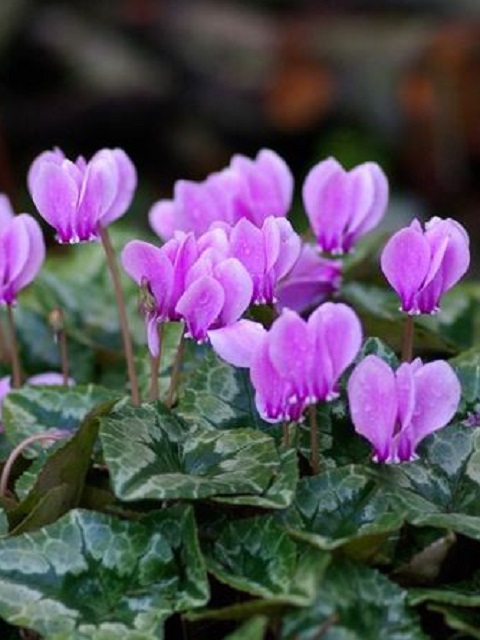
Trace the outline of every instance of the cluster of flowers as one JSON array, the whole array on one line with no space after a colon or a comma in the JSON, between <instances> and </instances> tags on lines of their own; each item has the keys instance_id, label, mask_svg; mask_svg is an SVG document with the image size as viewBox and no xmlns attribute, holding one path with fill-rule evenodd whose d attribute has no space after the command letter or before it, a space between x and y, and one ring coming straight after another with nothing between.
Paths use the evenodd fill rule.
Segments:
<instances>
[{"instance_id":1,"label":"cluster of flowers","mask_svg":"<svg viewBox=\"0 0 480 640\"><path fill-rule=\"evenodd\" d=\"M150 211L151 226L165 243L160 246L136 240L127 243L121 257L124 270L141 288L149 349L154 357L159 353L158 322L183 320L187 336L199 341L209 340L220 356L236 366L248 368L256 394L256 405L262 417L271 422L300 420L307 406L336 398L339 379L358 355L363 337L360 322L354 311L345 304L322 301L340 287L341 262L320 252L337 255L350 251L360 237L375 227L383 216L388 202L388 182L376 163L364 163L347 172L332 158L318 163L308 174L302 188L303 203L318 245L305 244L286 219L293 198L293 178L285 162L274 151L262 150L254 160L236 155L228 167L199 183L183 180L176 182L173 199L157 202ZM395 372L376 356L367 356L356 366L348 381L349 404L355 429L372 443L377 462L398 462L412 459L420 439L451 421L459 402L460 387L451 367L441 360L424 365L418 360L403 363ZM71 163L60 150L43 152L33 163L28 176L29 191L40 214L56 229L58 242L68 243L96 240L104 228L128 210L136 184L136 171L124 151L103 149L87 163L82 157ZM386 277L401 299L401 309L409 315L438 312L442 295L456 283L469 267L468 235L456 221L433 218L423 229L418 220L391 237L382 253L381 266ZM0 245L1 303L12 306L19 290L33 280L44 259L45 250L39 225L26 213L15 217L2 199ZM275 304L280 314L269 329L242 317L251 304ZM314 309L306 321L299 313Z\"/></svg>"}]
</instances>

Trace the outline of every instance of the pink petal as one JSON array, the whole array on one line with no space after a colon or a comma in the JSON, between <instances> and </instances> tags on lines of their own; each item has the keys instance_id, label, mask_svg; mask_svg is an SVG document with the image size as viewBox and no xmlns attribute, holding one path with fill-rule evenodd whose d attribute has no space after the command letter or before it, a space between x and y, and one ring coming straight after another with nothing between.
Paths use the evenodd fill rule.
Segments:
<instances>
[{"instance_id":1,"label":"pink petal","mask_svg":"<svg viewBox=\"0 0 480 640\"><path fill-rule=\"evenodd\" d=\"M168 240L173 236L176 229L180 228L180 221L175 203L171 200L160 200L153 205L150 210L148 215L150 226L157 235L164 240Z\"/></svg>"},{"instance_id":2,"label":"pink petal","mask_svg":"<svg viewBox=\"0 0 480 640\"><path fill-rule=\"evenodd\" d=\"M461 387L458 379L450 365L443 361L435 361L425 365L416 371L414 377L416 398L415 409L411 422L411 430L410 434L412 451L414 451L419 442L429 434L447 425L454 416L459 404L461 393Z\"/></svg>"},{"instance_id":3,"label":"pink petal","mask_svg":"<svg viewBox=\"0 0 480 640\"><path fill-rule=\"evenodd\" d=\"M59 386L63 386L63 375L59 373L53 372L45 372L47 373L37 374L28 378L27 380L27 384L32 385ZM69 386L73 386L75 383L75 379L69 378L68 382Z\"/></svg>"},{"instance_id":4,"label":"pink petal","mask_svg":"<svg viewBox=\"0 0 480 640\"><path fill-rule=\"evenodd\" d=\"M302 241L299 235L293 229L289 221L283 218L275 218L276 224L280 233L280 249L278 258L274 266L275 278L279 280L287 275L295 265L300 256L302 245Z\"/></svg>"},{"instance_id":5,"label":"pink petal","mask_svg":"<svg viewBox=\"0 0 480 640\"><path fill-rule=\"evenodd\" d=\"M313 231L317 238L323 237L325 224L329 224L330 211L325 206L325 191L327 187L335 178L343 173L343 169L339 163L332 157L318 163L310 170L305 179L302 190L303 203Z\"/></svg>"},{"instance_id":6,"label":"pink petal","mask_svg":"<svg viewBox=\"0 0 480 640\"><path fill-rule=\"evenodd\" d=\"M277 223L277 218L270 216L263 222L262 231L264 238L264 247L266 260L265 267L266 272L270 271L278 260L280 253L281 242L280 229Z\"/></svg>"},{"instance_id":7,"label":"pink petal","mask_svg":"<svg viewBox=\"0 0 480 640\"><path fill-rule=\"evenodd\" d=\"M187 232L191 231L198 236L205 232L216 219L216 213L217 205L211 193L204 183L197 183L192 181L180 180L176 182L174 191L176 203L184 221L182 228Z\"/></svg>"},{"instance_id":8,"label":"pink petal","mask_svg":"<svg viewBox=\"0 0 480 640\"><path fill-rule=\"evenodd\" d=\"M5 194L0 194L0 230L2 230L8 225L15 215L9 199Z\"/></svg>"},{"instance_id":9,"label":"pink petal","mask_svg":"<svg viewBox=\"0 0 480 640\"><path fill-rule=\"evenodd\" d=\"M255 401L258 412L264 420L275 423L285 418L288 412L287 393L287 388L284 381L273 366L269 357L268 340L265 339L260 342L251 362L250 372L251 380L256 392Z\"/></svg>"},{"instance_id":10,"label":"pink petal","mask_svg":"<svg viewBox=\"0 0 480 640\"><path fill-rule=\"evenodd\" d=\"M45 162L49 162L59 166L61 166L65 158L64 154L58 147L52 150L47 150L39 154L34 160L30 166L27 176L27 183L30 194L33 190L33 185L36 181L38 172Z\"/></svg>"},{"instance_id":11,"label":"pink petal","mask_svg":"<svg viewBox=\"0 0 480 640\"><path fill-rule=\"evenodd\" d=\"M176 306L175 311L182 316L186 323L188 332L186 336L191 337L198 341L204 341L207 337L207 331L217 319L221 312L225 301L225 295L222 287L213 277L205 276L195 281L190 287L188 287L178 301Z\"/></svg>"},{"instance_id":12,"label":"pink petal","mask_svg":"<svg viewBox=\"0 0 480 640\"><path fill-rule=\"evenodd\" d=\"M152 315L146 317L146 323L147 343L150 354L154 357L158 357L160 353L160 334L158 325L159 321L158 317L152 314Z\"/></svg>"},{"instance_id":13,"label":"pink petal","mask_svg":"<svg viewBox=\"0 0 480 640\"><path fill-rule=\"evenodd\" d=\"M363 210L363 217L361 210L357 210L349 226L349 233L353 233L356 239L376 227L384 215L388 204L389 188L388 181L382 169L376 163L368 162L359 166L367 175L372 184L373 188L372 198L369 208Z\"/></svg>"},{"instance_id":14,"label":"pink petal","mask_svg":"<svg viewBox=\"0 0 480 640\"><path fill-rule=\"evenodd\" d=\"M221 285L223 289L225 297L222 311L220 317L220 323L228 325L237 320L245 312L249 305L252 297L253 289L253 285L251 277L243 265L236 258L230 258L218 264L215 268L214 274L216 279Z\"/></svg>"},{"instance_id":15,"label":"pink petal","mask_svg":"<svg viewBox=\"0 0 480 640\"><path fill-rule=\"evenodd\" d=\"M221 328L208 331L208 336L215 351L219 356L234 366L250 368L254 355L258 350L267 333L264 327L259 323L248 320L242 319L237 322Z\"/></svg>"},{"instance_id":16,"label":"pink petal","mask_svg":"<svg viewBox=\"0 0 480 640\"><path fill-rule=\"evenodd\" d=\"M415 409L415 400L416 396L415 391L414 374L417 366L412 363L403 362L399 367L395 373L396 385L396 392L398 404L398 418L400 430L405 429L409 426ZM418 363L421 365L421 361Z\"/></svg>"},{"instance_id":17,"label":"pink petal","mask_svg":"<svg viewBox=\"0 0 480 640\"><path fill-rule=\"evenodd\" d=\"M349 379L347 387L350 411L351 417L356 431L367 439L374 447L377 460L381 462L388 460L397 416L397 403L395 377L390 367L377 356L369 355L358 364Z\"/></svg>"},{"instance_id":18,"label":"pink petal","mask_svg":"<svg viewBox=\"0 0 480 640\"><path fill-rule=\"evenodd\" d=\"M381 268L387 280L400 297L403 310L410 313L418 312L415 302L415 297L421 287L428 272L431 258L430 245L421 232L411 226L401 230L393 235L386 244L381 256Z\"/></svg>"},{"instance_id":19,"label":"pink petal","mask_svg":"<svg viewBox=\"0 0 480 640\"><path fill-rule=\"evenodd\" d=\"M80 195L78 208L76 216L76 229L79 240L89 240L96 236L96 226L108 212L115 200L116 195L120 187L120 178L117 165L108 150L101 150L88 163L84 178L83 186Z\"/></svg>"},{"instance_id":20,"label":"pink petal","mask_svg":"<svg viewBox=\"0 0 480 640\"><path fill-rule=\"evenodd\" d=\"M106 212L102 215L101 222L102 226L106 226L125 214L131 204L137 184L137 175L135 167L127 154L119 148L105 150L110 153L113 160L116 163L118 179L116 192L113 201Z\"/></svg>"},{"instance_id":21,"label":"pink petal","mask_svg":"<svg viewBox=\"0 0 480 640\"><path fill-rule=\"evenodd\" d=\"M448 239L445 251L442 257L441 272L438 276L441 293L443 293L452 287L466 272L470 263L469 240L468 235L463 227L459 223L452 219L448 219L441 221L437 219L433 219L426 223L426 231L425 236L431 246L436 248L439 243L443 244L442 240Z\"/></svg>"},{"instance_id":22,"label":"pink petal","mask_svg":"<svg viewBox=\"0 0 480 640\"><path fill-rule=\"evenodd\" d=\"M32 282L41 268L45 259L46 249L42 231L40 226L34 218L27 214L21 214L14 219L18 224L22 224L27 234L28 240L28 253L27 258L22 267L21 272L14 276L12 271L12 286L17 292Z\"/></svg>"},{"instance_id":23,"label":"pink petal","mask_svg":"<svg viewBox=\"0 0 480 640\"><path fill-rule=\"evenodd\" d=\"M185 291L187 275L192 266L198 258L198 248L193 232L186 235L176 237L162 248L167 252L169 251L168 245L174 246L175 242L177 247L173 260L173 279L171 299L172 308L175 307L179 299Z\"/></svg>"},{"instance_id":24,"label":"pink petal","mask_svg":"<svg viewBox=\"0 0 480 640\"><path fill-rule=\"evenodd\" d=\"M312 369L314 361L315 349L314 338L307 323L294 311L285 309L279 318L277 318L271 327L268 336L269 354L272 364L282 377L289 380L298 398L305 400L309 395L309 385L312 374Z\"/></svg>"},{"instance_id":25,"label":"pink petal","mask_svg":"<svg viewBox=\"0 0 480 640\"><path fill-rule=\"evenodd\" d=\"M30 182L30 192L33 200L41 216L52 226L57 230L60 242L69 242L72 238L72 222L75 218L79 193L77 185L70 175L59 165L49 161L41 161L35 167Z\"/></svg>"}]
</instances>

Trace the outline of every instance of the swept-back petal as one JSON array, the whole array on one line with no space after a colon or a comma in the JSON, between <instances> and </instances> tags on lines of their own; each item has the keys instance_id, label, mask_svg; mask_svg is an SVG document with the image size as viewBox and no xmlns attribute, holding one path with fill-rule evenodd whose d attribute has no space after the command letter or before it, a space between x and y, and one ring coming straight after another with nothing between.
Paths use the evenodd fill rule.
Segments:
<instances>
[{"instance_id":1,"label":"swept-back petal","mask_svg":"<svg viewBox=\"0 0 480 640\"><path fill-rule=\"evenodd\" d=\"M17 292L32 282L38 273L45 259L46 249L42 231L37 221L31 216L27 214L21 214L15 218L14 222L24 227L28 238L28 254L20 272L15 275L12 272L11 280L13 288Z\"/></svg>"},{"instance_id":2,"label":"swept-back petal","mask_svg":"<svg viewBox=\"0 0 480 640\"><path fill-rule=\"evenodd\" d=\"M371 230L378 224L384 215L388 204L389 189L388 180L379 165L373 162L367 162L359 166L372 184L372 197L369 208L360 208L355 210L354 215L349 225L349 232L357 238Z\"/></svg>"},{"instance_id":3,"label":"swept-back petal","mask_svg":"<svg viewBox=\"0 0 480 640\"><path fill-rule=\"evenodd\" d=\"M258 412L264 420L274 423L283 419L288 415L287 388L284 379L278 374L269 357L268 340L266 339L260 342L251 362L250 374L251 380L256 392L255 401Z\"/></svg>"},{"instance_id":4,"label":"swept-back petal","mask_svg":"<svg viewBox=\"0 0 480 640\"><path fill-rule=\"evenodd\" d=\"M280 234L280 245L279 254L274 267L275 278L279 280L287 275L294 266L299 258L302 246L302 241L299 235L293 229L289 221L284 218L276 218L275 221Z\"/></svg>"},{"instance_id":5,"label":"swept-back petal","mask_svg":"<svg viewBox=\"0 0 480 640\"><path fill-rule=\"evenodd\" d=\"M260 347L260 343L265 339L267 332L263 326L259 323L244 319L242 319L237 322L221 328L208 331L208 336L215 352L222 358L234 366L250 368L254 355Z\"/></svg>"},{"instance_id":6,"label":"swept-back petal","mask_svg":"<svg viewBox=\"0 0 480 640\"><path fill-rule=\"evenodd\" d=\"M347 387L350 412L355 430L372 444L375 450L376 459L380 462L388 460L397 416L397 403L395 377L389 366L377 356L369 355L358 364L349 379Z\"/></svg>"},{"instance_id":7,"label":"swept-back petal","mask_svg":"<svg viewBox=\"0 0 480 640\"><path fill-rule=\"evenodd\" d=\"M413 226L401 230L393 235L386 244L381 256L381 268L387 280L400 297L403 310L409 313L419 312L416 306L415 297L424 281L429 269L431 257L430 245L422 233Z\"/></svg>"},{"instance_id":8,"label":"swept-back petal","mask_svg":"<svg viewBox=\"0 0 480 640\"><path fill-rule=\"evenodd\" d=\"M417 364L403 362L399 367L395 373L397 398L398 404L398 419L400 430L408 428L412 418L415 408L415 387L414 376ZM421 360L419 363L417 358L416 362L421 366Z\"/></svg>"},{"instance_id":9,"label":"swept-back petal","mask_svg":"<svg viewBox=\"0 0 480 640\"><path fill-rule=\"evenodd\" d=\"M137 185L137 173L135 167L127 154L120 148L104 150L108 152L116 165L118 178L116 192L113 200L107 210L102 216L100 221L102 226L106 226L121 217L128 209L132 201L134 192ZM102 153L101 150L98 154Z\"/></svg>"},{"instance_id":10,"label":"swept-back petal","mask_svg":"<svg viewBox=\"0 0 480 640\"><path fill-rule=\"evenodd\" d=\"M15 215L9 199L5 194L0 193L0 233L4 230L7 224L12 220Z\"/></svg>"},{"instance_id":11,"label":"swept-back petal","mask_svg":"<svg viewBox=\"0 0 480 640\"><path fill-rule=\"evenodd\" d=\"M245 312L249 305L252 297L253 289L253 285L252 280L248 272L238 259L230 258L221 262L215 267L214 274L215 279L220 283L223 289L225 298L222 310L220 316L220 322L227 325L236 321Z\"/></svg>"},{"instance_id":12,"label":"swept-back petal","mask_svg":"<svg viewBox=\"0 0 480 640\"><path fill-rule=\"evenodd\" d=\"M411 422L411 442L413 452L421 440L429 434L447 425L453 417L458 407L461 391L459 380L450 365L443 361L435 361L427 364L417 370L414 375L415 389L415 410Z\"/></svg>"},{"instance_id":13,"label":"swept-back petal","mask_svg":"<svg viewBox=\"0 0 480 640\"><path fill-rule=\"evenodd\" d=\"M79 195L79 191L75 180L59 165L50 161L41 161L35 167L30 182L30 192L35 205L43 218L56 229L60 242L70 242L72 235L72 223L75 217Z\"/></svg>"},{"instance_id":14,"label":"swept-back petal","mask_svg":"<svg viewBox=\"0 0 480 640\"><path fill-rule=\"evenodd\" d=\"M208 276L204 276L191 284L185 291L178 301L175 310L185 320L187 327L187 337L191 337L198 341L204 341L207 337L207 331L215 322L221 313L225 299L224 291L221 285L212 277Z\"/></svg>"},{"instance_id":15,"label":"swept-back petal","mask_svg":"<svg viewBox=\"0 0 480 640\"><path fill-rule=\"evenodd\" d=\"M164 240L168 240L173 237L175 230L180 228L180 221L178 211L174 201L172 200L160 200L153 205L149 211L148 216L150 226L157 235Z\"/></svg>"},{"instance_id":16,"label":"swept-back petal","mask_svg":"<svg viewBox=\"0 0 480 640\"><path fill-rule=\"evenodd\" d=\"M108 212L114 201L119 188L120 177L117 165L108 150L101 150L93 157L87 165L80 194L78 207L75 218L75 227L78 240L89 240L96 236L96 226Z\"/></svg>"},{"instance_id":17,"label":"swept-back petal","mask_svg":"<svg viewBox=\"0 0 480 640\"><path fill-rule=\"evenodd\" d=\"M323 197L326 186L334 177L343 171L341 165L332 157L318 163L310 170L305 179L302 190L303 203L313 231L315 235L319 238L323 232L323 228L326 223L326 213L323 206Z\"/></svg>"}]
</instances>

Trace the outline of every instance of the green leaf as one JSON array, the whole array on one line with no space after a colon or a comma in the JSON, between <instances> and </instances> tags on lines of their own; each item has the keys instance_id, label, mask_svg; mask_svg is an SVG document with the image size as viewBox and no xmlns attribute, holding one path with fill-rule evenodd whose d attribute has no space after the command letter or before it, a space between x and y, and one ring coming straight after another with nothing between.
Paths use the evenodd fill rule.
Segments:
<instances>
[{"instance_id":1,"label":"green leaf","mask_svg":"<svg viewBox=\"0 0 480 640\"><path fill-rule=\"evenodd\" d=\"M118 498L128 501L138 500L197 499L219 495L226 496L241 494L262 495L267 492L281 468L281 459L273 440L264 434L248 429L239 429L228 431L217 431L194 424L189 425L159 404L139 407L124 406L101 420L101 438L105 461L110 471L113 489Z\"/></svg>"},{"instance_id":2,"label":"green leaf","mask_svg":"<svg viewBox=\"0 0 480 640\"><path fill-rule=\"evenodd\" d=\"M320 579L330 559L327 554L316 552L296 543L282 526L271 516L261 516L234 521L224 520L208 530L205 547L208 570L219 580L238 590L271 600L298 605L305 605L312 602Z\"/></svg>"},{"instance_id":3,"label":"green leaf","mask_svg":"<svg viewBox=\"0 0 480 640\"><path fill-rule=\"evenodd\" d=\"M395 504L394 499L385 493L374 474L359 466L351 466L330 470L313 477L307 477L300 480L294 504L284 515L285 523L296 536L322 549L334 549L356 541L357 545L352 551L361 551L357 543L363 540L365 549L361 552L369 557L374 556L390 532L398 530L403 526L404 516Z\"/></svg>"},{"instance_id":4,"label":"green leaf","mask_svg":"<svg viewBox=\"0 0 480 640\"><path fill-rule=\"evenodd\" d=\"M90 411L100 404L120 398L119 393L114 391L93 385L82 386L78 385L71 387L37 386L28 386L10 392L5 399L2 410L2 417L5 427L6 434L11 444L16 445L31 435L59 429L74 431ZM33 445L24 451L25 457L32 457L36 455L39 445Z\"/></svg>"},{"instance_id":5,"label":"green leaf","mask_svg":"<svg viewBox=\"0 0 480 640\"><path fill-rule=\"evenodd\" d=\"M224 640L263 640L266 632L269 620L264 616L254 616L252 619L246 622L240 627L232 633L225 636Z\"/></svg>"},{"instance_id":6,"label":"green leaf","mask_svg":"<svg viewBox=\"0 0 480 640\"><path fill-rule=\"evenodd\" d=\"M437 432L425 440L419 449L419 460L399 465L384 465L378 468L383 480L395 498L400 509L407 509L407 520L415 526L429 526L449 529L480 541L480 504L478 498L480 490L480 432L470 427L452 425Z\"/></svg>"},{"instance_id":7,"label":"green leaf","mask_svg":"<svg viewBox=\"0 0 480 640\"><path fill-rule=\"evenodd\" d=\"M254 392L249 379L248 370L236 368L218 358L213 351L208 351L205 356L201 365L190 375L185 377L183 382L177 409L177 413L188 420L194 421L203 426L218 429L227 429L241 427L248 427L266 430L272 430L272 425L262 421L255 407L254 400Z\"/></svg>"},{"instance_id":8,"label":"green leaf","mask_svg":"<svg viewBox=\"0 0 480 640\"><path fill-rule=\"evenodd\" d=\"M445 622L450 628L464 633L458 638L480 639L480 612L475 610L458 608L446 605L430 605L427 609L443 615Z\"/></svg>"},{"instance_id":9,"label":"green leaf","mask_svg":"<svg viewBox=\"0 0 480 640\"><path fill-rule=\"evenodd\" d=\"M193 515L189 507L177 506L154 513L139 522L130 522L96 513L74 510L54 524L32 533L0 541L0 616L11 623L33 629L51 640L75 640L120 638L127 640L152 640L162 637L163 622L171 613L203 605L209 596L204 564L198 546Z\"/></svg>"},{"instance_id":10,"label":"green leaf","mask_svg":"<svg viewBox=\"0 0 480 640\"><path fill-rule=\"evenodd\" d=\"M322 584L318 591L315 603L310 607L297 610L285 616L283 620L281 639L311 640L313 637L328 640L376 640L383 638L390 640L427 640L419 626L415 614L408 609L406 601L407 593L376 570L339 559L327 568Z\"/></svg>"},{"instance_id":11,"label":"green leaf","mask_svg":"<svg viewBox=\"0 0 480 640\"><path fill-rule=\"evenodd\" d=\"M63 446L59 446L51 455L42 468L33 487L24 500L7 512L12 532L17 533L38 528L54 521L69 509L78 505L83 489L86 474L89 467L94 445L96 441L99 427L98 416L110 409L112 403L107 403L98 408L87 416L78 430Z\"/></svg>"},{"instance_id":12,"label":"green leaf","mask_svg":"<svg viewBox=\"0 0 480 640\"><path fill-rule=\"evenodd\" d=\"M470 580L456 582L450 585L444 585L438 588L421 588L411 589L409 593L409 603L414 606L427 602L433 602L464 607L480 607L480 573L478 570Z\"/></svg>"}]
</instances>

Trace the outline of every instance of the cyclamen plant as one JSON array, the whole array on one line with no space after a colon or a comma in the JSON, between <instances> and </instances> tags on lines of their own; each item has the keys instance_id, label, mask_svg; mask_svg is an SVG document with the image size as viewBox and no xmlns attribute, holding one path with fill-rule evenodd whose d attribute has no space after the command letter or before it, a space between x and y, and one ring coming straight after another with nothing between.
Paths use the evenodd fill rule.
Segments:
<instances>
[{"instance_id":1,"label":"cyclamen plant","mask_svg":"<svg viewBox=\"0 0 480 640\"><path fill-rule=\"evenodd\" d=\"M52 256L42 275L45 247L39 224L27 214L14 215L7 199L0 196L0 302L9 312L11 335L0 358L1 457L0 486L0 617L5 624L22 625L53 640L117 637L148 640L164 637L226 637L220 619L246 619L235 637L346 637L425 638L417 601L442 612L446 592L451 601L438 638L450 638L464 622L465 594L476 593L476 576L455 592L459 575L451 582L438 550L453 545L461 558L465 539L478 551L480 528L477 428L480 403L476 346L449 363L439 358L464 348L478 323L478 291L473 284L463 289L468 303L454 310L446 294L466 272L470 258L467 231L453 219L413 222L386 241L380 265L408 320L401 363L392 349L402 313L393 318L389 295L382 288L360 282L342 284L342 259L385 216L389 187L381 167L370 161L347 171L332 157L313 166L302 187L303 203L317 244L306 243L287 219L294 195L293 176L283 158L264 148L253 160L237 154L226 168L199 182L177 180L172 199L155 203L148 216L157 238L149 242L129 238L119 256L128 287L124 294L107 228L126 213L138 182L135 167L123 149L102 149L87 159L70 160L58 149L40 154L29 171L28 183L34 204L62 244L92 243L64 252L91 261L88 284L79 269L53 270L67 258ZM118 336L101 277L104 267L94 243L102 243L117 297L131 396L128 401L125 374L113 346ZM147 332L130 335L126 303L138 295ZM412 317L440 313L440 323L422 319L422 332L413 333ZM45 317L59 347L52 349L39 328ZM21 304L14 328L12 310L19 296ZM58 360L62 373L44 373ZM468 600L470 630L475 608ZM428 589L417 588L427 574ZM352 291L365 298L359 306Z\"/></svg>"}]
</instances>

